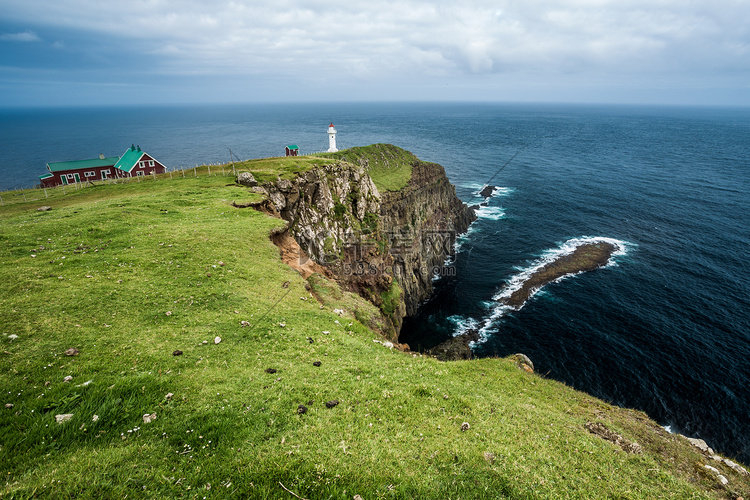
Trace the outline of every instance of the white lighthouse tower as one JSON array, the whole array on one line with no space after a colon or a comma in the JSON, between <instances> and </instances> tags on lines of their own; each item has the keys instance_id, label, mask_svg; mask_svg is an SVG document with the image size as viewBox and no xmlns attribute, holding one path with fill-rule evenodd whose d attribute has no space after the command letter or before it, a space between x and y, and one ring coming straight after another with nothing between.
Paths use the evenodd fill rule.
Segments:
<instances>
[{"instance_id":1,"label":"white lighthouse tower","mask_svg":"<svg viewBox=\"0 0 750 500\"><path fill-rule=\"evenodd\" d=\"M328 152L337 152L338 150L336 146L336 134L337 132L332 123L331 123L328 129L329 141L329 147Z\"/></svg>"}]
</instances>

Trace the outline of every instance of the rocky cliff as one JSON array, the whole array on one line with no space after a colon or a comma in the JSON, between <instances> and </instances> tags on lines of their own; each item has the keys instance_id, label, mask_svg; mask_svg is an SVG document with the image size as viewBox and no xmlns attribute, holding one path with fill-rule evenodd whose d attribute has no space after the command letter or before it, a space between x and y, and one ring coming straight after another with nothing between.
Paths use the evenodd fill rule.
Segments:
<instances>
[{"instance_id":1,"label":"rocky cliff","mask_svg":"<svg viewBox=\"0 0 750 500\"><path fill-rule=\"evenodd\" d=\"M466 231L475 217L473 211L457 198L442 166L421 161L410 153L394 146L379 144L345 151L332 156L329 164L297 174L294 179L280 179L264 184L263 188L280 216L288 222L288 231L304 252L300 254L301 265L308 257L326 268L345 289L358 293L380 308L387 324L386 334L396 340L404 316L415 314L419 303L429 297L433 290L433 278L436 274L453 272L445 263L453 256L456 235Z\"/></svg>"}]
</instances>

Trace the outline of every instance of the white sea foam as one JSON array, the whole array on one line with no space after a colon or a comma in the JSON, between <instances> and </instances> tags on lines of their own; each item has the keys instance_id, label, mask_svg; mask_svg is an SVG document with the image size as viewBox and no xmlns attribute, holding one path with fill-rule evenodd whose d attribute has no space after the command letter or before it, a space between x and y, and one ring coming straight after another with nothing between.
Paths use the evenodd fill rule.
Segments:
<instances>
[{"instance_id":1,"label":"white sea foam","mask_svg":"<svg viewBox=\"0 0 750 500\"><path fill-rule=\"evenodd\" d=\"M494 220L500 220L505 216L505 212L504 208L497 206L482 206L476 210L476 215L480 218Z\"/></svg>"}]
</instances>

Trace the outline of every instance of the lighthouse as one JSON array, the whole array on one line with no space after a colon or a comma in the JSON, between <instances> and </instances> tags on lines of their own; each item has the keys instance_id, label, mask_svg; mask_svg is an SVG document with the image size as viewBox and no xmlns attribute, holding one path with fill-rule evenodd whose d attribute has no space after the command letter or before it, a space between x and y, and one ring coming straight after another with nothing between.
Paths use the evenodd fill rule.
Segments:
<instances>
[{"instance_id":1,"label":"lighthouse","mask_svg":"<svg viewBox=\"0 0 750 500\"><path fill-rule=\"evenodd\" d=\"M332 122L329 126L328 130L329 142L329 147L328 152L337 152L338 150L336 146L336 134L337 132Z\"/></svg>"}]
</instances>

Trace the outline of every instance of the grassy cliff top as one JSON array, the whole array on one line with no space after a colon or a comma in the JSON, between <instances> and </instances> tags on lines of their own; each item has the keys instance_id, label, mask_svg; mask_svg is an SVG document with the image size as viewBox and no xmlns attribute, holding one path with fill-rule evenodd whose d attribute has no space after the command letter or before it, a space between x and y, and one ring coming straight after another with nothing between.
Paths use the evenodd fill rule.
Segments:
<instances>
[{"instance_id":1,"label":"grassy cliff top","mask_svg":"<svg viewBox=\"0 0 750 500\"><path fill-rule=\"evenodd\" d=\"M557 382L519 370L509 358L446 363L392 350L347 312L359 298L341 291L328 293L323 307L307 292L303 278L282 263L267 234L283 222L250 209L233 208L232 200L255 201L259 196L221 176L207 177L205 167L198 178L165 175L124 184L96 186L46 197L39 190L27 192L27 200L0 207L0 344L0 497L161 498L292 498L285 488L304 498L510 498L733 498L750 495L749 481L718 462L709 461L681 438L669 434L640 412L617 408ZM586 429L589 422L602 423L625 439L639 443L644 453L632 453ZM723 487L705 463L719 469L730 481ZM68 422L56 423L56 415L72 415ZM49 212L36 211L41 204L53 207ZM157 417L145 424L144 414Z\"/></svg>"},{"instance_id":2,"label":"grassy cliff top","mask_svg":"<svg viewBox=\"0 0 750 500\"><path fill-rule=\"evenodd\" d=\"M390 144L375 144L370 146L360 147L355 147L334 153L320 153L321 156L337 159L365 167L379 191L398 191L407 185L412 175L412 166L414 162L419 161L417 157L408 151Z\"/></svg>"}]
</instances>

